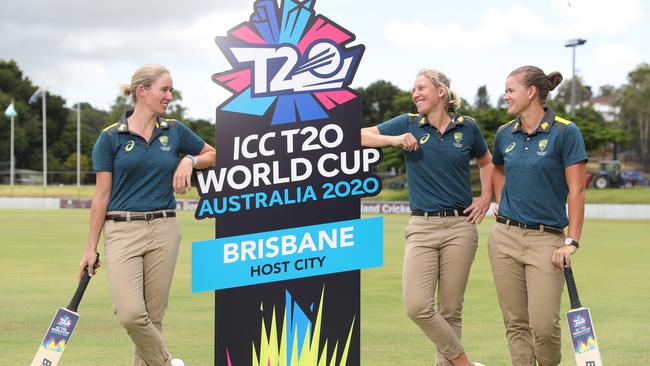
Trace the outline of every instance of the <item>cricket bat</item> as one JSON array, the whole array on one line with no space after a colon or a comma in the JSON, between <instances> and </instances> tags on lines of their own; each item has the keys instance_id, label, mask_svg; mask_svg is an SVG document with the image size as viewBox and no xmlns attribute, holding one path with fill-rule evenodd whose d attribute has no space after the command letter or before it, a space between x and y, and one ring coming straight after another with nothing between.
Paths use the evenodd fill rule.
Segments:
<instances>
[{"instance_id":1,"label":"cricket bat","mask_svg":"<svg viewBox=\"0 0 650 366\"><path fill-rule=\"evenodd\" d=\"M578 366L603 366L597 342L596 334L593 325L591 314L589 308L583 307L580 302L572 270L569 266L564 270L571 306L571 310L566 313L570 333L576 362Z\"/></svg>"},{"instance_id":2,"label":"cricket bat","mask_svg":"<svg viewBox=\"0 0 650 366\"><path fill-rule=\"evenodd\" d=\"M77 311L79 304L91 278L86 268L84 269L83 274L73 297L67 307L58 309L30 366L58 366L71 336L76 327L80 317ZM97 254L97 263L99 260L99 254Z\"/></svg>"}]
</instances>

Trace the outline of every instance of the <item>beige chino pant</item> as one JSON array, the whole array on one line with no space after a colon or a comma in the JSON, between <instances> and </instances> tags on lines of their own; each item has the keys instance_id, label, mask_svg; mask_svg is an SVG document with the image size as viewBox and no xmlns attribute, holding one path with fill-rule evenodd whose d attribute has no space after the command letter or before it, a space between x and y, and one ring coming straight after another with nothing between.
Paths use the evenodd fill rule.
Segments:
<instances>
[{"instance_id":1,"label":"beige chino pant","mask_svg":"<svg viewBox=\"0 0 650 366\"><path fill-rule=\"evenodd\" d=\"M536 362L541 366L555 366L561 362L561 353L559 313L564 281L563 272L557 269L551 261L553 251L564 245L564 235L522 228L496 223L493 228L488 243L488 251L498 297L504 320L512 366L535 366Z\"/></svg>"},{"instance_id":2,"label":"beige chino pant","mask_svg":"<svg viewBox=\"0 0 650 366\"><path fill-rule=\"evenodd\" d=\"M104 226L105 252L105 261L115 314L129 335L135 345L133 362L134 366L171 366L171 357L164 345L162 337L162 321L167 307L170 289L181 237L179 226L175 217L166 217L147 221L138 221L116 222L107 219ZM108 214L122 214L123 212L113 211Z\"/></svg>"},{"instance_id":3,"label":"beige chino pant","mask_svg":"<svg viewBox=\"0 0 650 366\"><path fill-rule=\"evenodd\" d=\"M478 233L475 225L466 221L467 217L412 216L406 229L405 235L406 241L403 268L403 297L407 315L416 323L437 348L437 366L452 365L450 361L460 356L464 351L461 341L462 316L461 316L465 291L471 266L477 249ZM435 305L437 288L437 310Z\"/></svg>"}]
</instances>

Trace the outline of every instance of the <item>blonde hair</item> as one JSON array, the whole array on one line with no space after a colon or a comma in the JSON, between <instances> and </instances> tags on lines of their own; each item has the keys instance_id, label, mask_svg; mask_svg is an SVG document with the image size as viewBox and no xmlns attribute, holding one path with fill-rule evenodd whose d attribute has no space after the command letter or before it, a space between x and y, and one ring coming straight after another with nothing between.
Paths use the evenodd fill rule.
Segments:
<instances>
[{"instance_id":1,"label":"blonde hair","mask_svg":"<svg viewBox=\"0 0 650 366\"><path fill-rule=\"evenodd\" d=\"M169 70L164 67L164 66L156 64L146 64L139 67L132 76L130 85L128 84L121 84L120 89L122 94L127 97L131 96L134 103L137 102L136 93L137 88L141 85L148 89L162 74L169 74Z\"/></svg>"},{"instance_id":2,"label":"blonde hair","mask_svg":"<svg viewBox=\"0 0 650 366\"><path fill-rule=\"evenodd\" d=\"M421 75L425 76L432 81L434 85L445 90L446 96L446 101L445 105L447 111L456 111L460 108L461 104L461 99L458 93L450 89L450 79L446 75L441 72L437 70L431 69L423 69L418 72L416 77Z\"/></svg>"},{"instance_id":3,"label":"blonde hair","mask_svg":"<svg viewBox=\"0 0 650 366\"><path fill-rule=\"evenodd\" d=\"M547 97L550 91L554 90L563 80L563 76L559 72L555 71L547 75L538 67L529 65L520 67L512 71L508 76L520 75L520 80L525 87L535 86L538 91L538 97L542 104L546 104Z\"/></svg>"}]
</instances>

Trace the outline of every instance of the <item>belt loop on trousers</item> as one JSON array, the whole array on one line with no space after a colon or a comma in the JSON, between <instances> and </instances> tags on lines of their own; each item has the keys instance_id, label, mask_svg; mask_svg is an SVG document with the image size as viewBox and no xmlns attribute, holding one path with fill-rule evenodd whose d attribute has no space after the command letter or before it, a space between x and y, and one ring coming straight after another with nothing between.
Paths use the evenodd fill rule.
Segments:
<instances>
[{"instance_id":1,"label":"belt loop on trousers","mask_svg":"<svg viewBox=\"0 0 650 366\"><path fill-rule=\"evenodd\" d=\"M544 225L542 224L539 225L539 230L540 232L544 232Z\"/></svg>"},{"instance_id":2,"label":"belt loop on trousers","mask_svg":"<svg viewBox=\"0 0 650 366\"><path fill-rule=\"evenodd\" d=\"M126 215L126 221L129 222L131 221L131 212L127 212Z\"/></svg>"},{"instance_id":3,"label":"belt loop on trousers","mask_svg":"<svg viewBox=\"0 0 650 366\"><path fill-rule=\"evenodd\" d=\"M166 220L167 216L167 211L165 210L162 211L163 218L165 218Z\"/></svg>"}]
</instances>

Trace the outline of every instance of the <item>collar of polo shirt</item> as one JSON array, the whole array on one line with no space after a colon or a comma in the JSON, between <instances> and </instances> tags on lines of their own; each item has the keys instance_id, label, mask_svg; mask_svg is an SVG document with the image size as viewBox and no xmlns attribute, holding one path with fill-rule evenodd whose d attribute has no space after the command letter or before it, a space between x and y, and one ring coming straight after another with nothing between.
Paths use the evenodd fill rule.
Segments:
<instances>
[{"instance_id":1,"label":"collar of polo shirt","mask_svg":"<svg viewBox=\"0 0 650 366\"><path fill-rule=\"evenodd\" d=\"M547 107L544 107L545 114L543 116L537 128L531 135L533 135L539 132L545 133L549 133L552 127L555 122L556 113L551 110ZM512 134L519 132L525 133L521 128L521 117L518 117L515 122L512 129Z\"/></svg>"},{"instance_id":2,"label":"collar of polo shirt","mask_svg":"<svg viewBox=\"0 0 650 366\"><path fill-rule=\"evenodd\" d=\"M451 120L447 128L447 130L454 128L459 124L464 122L464 116L450 113L449 115L451 119ZM420 115L418 125L418 127L424 127L428 125L429 125L427 117L423 115Z\"/></svg>"},{"instance_id":3,"label":"collar of polo shirt","mask_svg":"<svg viewBox=\"0 0 650 366\"><path fill-rule=\"evenodd\" d=\"M127 119L133 114L133 110L129 110L124 113L117 124L116 128L119 133L130 133L128 126ZM158 115L156 119L156 124L155 129L168 129L171 121L176 121L173 119L167 119Z\"/></svg>"}]
</instances>

